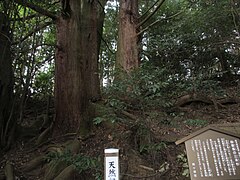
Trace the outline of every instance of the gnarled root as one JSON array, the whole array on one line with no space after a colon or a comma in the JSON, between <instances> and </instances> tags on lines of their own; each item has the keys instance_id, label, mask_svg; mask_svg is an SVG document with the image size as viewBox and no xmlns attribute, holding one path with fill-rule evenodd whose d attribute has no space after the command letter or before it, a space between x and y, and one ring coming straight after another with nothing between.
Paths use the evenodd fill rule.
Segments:
<instances>
[{"instance_id":1,"label":"gnarled root","mask_svg":"<svg viewBox=\"0 0 240 180\"><path fill-rule=\"evenodd\" d=\"M36 158L27 163L26 165L22 167L23 172L29 172L36 169L41 166L42 166L46 163L46 159L45 156L40 156Z\"/></svg>"},{"instance_id":2,"label":"gnarled root","mask_svg":"<svg viewBox=\"0 0 240 180\"><path fill-rule=\"evenodd\" d=\"M46 168L47 170L45 173L45 178L43 179L47 180L51 180L55 178L57 176L65 169L67 165L66 162L61 161L57 160L59 161L52 161L48 164L48 168Z\"/></svg>"},{"instance_id":3,"label":"gnarled root","mask_svg":"<svg viewBox=\"0 0 240 180\"><path fill-rule=\"evenodd\" d=\"M65 180L74 179L74 176L76 172L76 170L73 165L71 165L67 167L53 180Z\"/></svg>"},{"instance_id":4,"label":"gnarled root","mask_svg":"<svg viewBox=\"0 0 240 180\"><path fill-rule=\"evenodd\" d=\"M66 162L59 160L55 161L51 161L48 166L47 170L45 173L45 180L60 179L73 179L69 177L75 176L73 175L77 173L76 170L72 167L74 166L68 166ZM80 141L77 139L75 139L67 145L66 146L65 148L71 152L71 153L76 154L77 154L80 148Z\"/></svg>"},{"instance_id":5,"label":"gnarled root","mask_svg":"<svg viewBox=\"0 0 240 180\"><path fill-rule=\"evenodd\" d=\"M6 180L15 180L14 169L13 165L9 162L7 162L5 166L5 172Z\"/></svg>"}]
</instances>

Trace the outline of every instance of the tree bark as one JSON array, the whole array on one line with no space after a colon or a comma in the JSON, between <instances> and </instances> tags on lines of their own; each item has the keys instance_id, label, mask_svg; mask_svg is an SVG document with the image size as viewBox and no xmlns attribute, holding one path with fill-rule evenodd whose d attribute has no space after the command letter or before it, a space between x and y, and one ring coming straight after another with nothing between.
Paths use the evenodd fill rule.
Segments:
<instances>
[{"instance_id":1,"label":"tree bark","mask_svg":"<svg viewBox=\"0 0 240 180\"><path fill-rule=\"evenodd\" d=\"M91 124L91 114L94 114L90 107L90 102L93 97L98 95L100 86L98 78L97 66L98 54L98 38L97 29L98 25L97 18L97 1L93 1L81 0L77 1L73 0L62 1L63 5L64 14L56 20L57 30L57 40L55 82L55 98L56 116L54 128L54 134L62 134L74 132L79 132L83 135L87 135L90 130Z\"/></svg>"},{"instance_id":2,"label":"tree bark","mask_svg":"<svg viewBox=\"0 0 240 180\"><path fill-rule=\"evenodd\" d=\"M117 53L117 57L116 61L117 61L116 67L119 69L124 71L128 73L132 70L138 67L139 67L139 47L138 45L139 39L137 35L138 13L138 0L121 0L120 2L119 21L118 42Z\"/></svg>"},{"instance_id":3,"label":"tree bark","mask_svg":"<svg viewBox=\"0 0 240 180\"><path fill-rule=\"evenodd\" d=\"M5 136L8 129L5 128L9 127L7 125L11 111L13 92L13 77L12 62L10 48L11 39L10 34L10 29L8 15L5 13L0 13L0 136L0 147L5 145L7 137Z\"/></svg>"}]
</instances>

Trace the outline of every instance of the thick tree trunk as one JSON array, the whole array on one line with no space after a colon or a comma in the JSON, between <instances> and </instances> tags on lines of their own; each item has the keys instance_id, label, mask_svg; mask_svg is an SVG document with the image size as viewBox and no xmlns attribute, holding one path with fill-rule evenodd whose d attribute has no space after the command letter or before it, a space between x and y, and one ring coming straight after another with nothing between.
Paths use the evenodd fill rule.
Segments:
<instances>
[{"instance_id":1,"label":"thick tree trunk","mask_svg":"<svg viewBox=\"0 0 240 180\"><path fill-rule=\"evenodd\" d=\"M117 68L124 71L129 72L133 69L137 68L139 65L139 57L138 53L139 49L138 44L137 27L138 19L138 0L120 0L119 24L118 40L117 57Z\"/></svg>"},{"instance_id":2,"label":"thick tree trunk","mask_svg":"<svg viewBox=\"0 0 240 180\"><path fill-rule=\"evenodd\" d=\"M11 105L13 93L13 79L12 62L10 50L10 42L9 25L9 23L7 15L8 14L0 13L0 138L0 146L4 146L6 142L7 137L5 136L9 134L4 133L7 132L10 127L6 125L9 120L9 118L11 110Z\"/></svg>"},{"instance_id":3,"label":"thick tree trunk","mask_svg":"<svg viewBox=\"0 0 240 180\"><path fill-rule=\"evenodd\" d=\"M72 132L79 132L84 135L88 133L90 129L91 112L90 103L91 99L99 94L99 83L97 69L98 50L97 39L98 35L97 34L97 1L93 1L81 0L77 1L73 0L64 1L63 8L65 14L57 20L57 41L55 82L56 116L54 130L54 134L62 134Z\"/></svg>"}]
</instances>

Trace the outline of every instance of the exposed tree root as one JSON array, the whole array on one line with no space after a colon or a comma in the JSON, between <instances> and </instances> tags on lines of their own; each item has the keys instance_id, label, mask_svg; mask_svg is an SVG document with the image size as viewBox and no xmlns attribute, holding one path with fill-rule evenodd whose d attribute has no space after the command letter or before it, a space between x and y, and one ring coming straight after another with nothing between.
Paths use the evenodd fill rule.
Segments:
<instances>
[{"instance_id":1,"label":"exposed tree root","mask_svg":"<svg viewBox=\"0 0 240 180\"><path fill-rule=\"evenodd\" d=\"M53 179L56 180L67 180L74 179L74 175L77 173L76 170L73 165L71 165L67 167L55 178Z\"/></svg>"},{"instance_id":2,"label":"exposed tree root","mask_svg":"<svg viewBox=\"0 0 240 180\"><path fill-rule=\"evenodd\" d=\"M202 102L206 104L213 104L213 102L211 98L198 94L194 93L193 94L189 94L182 96L179 98L178 98L176 103L175 104L176 106L181 107L185 106L185 105L190 103L193 102Z\"/></svg>"},{"instance_id":3,"label":"exposed tree root","mask_svg":"<svg viewBox=\"0 0 240 180\"><path fill-rule=\"evenodd\" d=\"M81 146L81 140L77 139L75 139L69 143L66 147L67 151L68 150L73 154L77 154L78 153Z\"/></svg>"},{"instance_id":4,"label":"exposed tree root","mask_svg":"<svg viewBox=\"0 0 240 180\"><path fill-rule=\"evenodd\" d=\"M22 167L23 172L29 172L33 170L39 168L37 167L43 166L46 162L46 157L44 156L40 156L36 158L27 163L26 165Z\"/></svg>"},{"instance_id":5,"label":"exposed tree root","mask_svg":"<svg viewBox=\"0 0 240 180\"><path fill-rule=\"evenodd\" d=\"M218 99L214 98L216 97L210 97L212 96L205 95L201 93L191 93L193 94L188 94L180 97L178 98L175 104L178 107L182 107L193 102L200 102L211 105L211 104L214 105L215 109L218 110L218 107L224 107L225 104L235 104L240 103L240 98L238 97L229 97Z\"/></svg>"},{"instance_id":6,"label":"exposed tree root","mask_svg":"<svg viewBox=\"0 0 240 180\"><path fill-rule=\"evenodd\" d=\"M58 161L60 160L56 161L51 161L47 166L47 168L45 174L44 180L52 180L56 177L65 169L67 165L66 162L62 161Z\"/></svg>"},{"instance_id":7,"label":"exposed tree root","mask_svg":"<svg viewBox=\"0 0 240 180\"><path fill-rule=\"evenodd\" d=\"M50 126L41 133L36 142L37 146L38 145L42 143L47 140L50 136L52 131L52 125Z\"/></svg>"},{"instance_id":8,"label":"exposed tree root","mask_svg":"<svg viewBox=\"0 0 240 180\"><path fill-rule=\"evenodd\" d=\"M47 171L45 173L45 180L51 180L55 178L60 179L66 179L64 178L72 179L68 177L70 177L76 172L72 169L73 168L69 166L68 167L66 162L61 161L57 160L59 161L51 161L48 165ZM67 150L74 154L77 154L80 148L81 143L80 142L78 139L75 139L67 144L65 148Z\"/></svg>"},{"instance_id":9,"label":"exposed tree root","mask_svg":"<svg viewBox=\"0 0 240 180\"><path fill-rule=\"evenodd\" d=\"M135 122L138 118L134 115L126 111L122 110L121 113L126 116L132 120L135 120Z\"/></svg>"},{"instance_id":10,"label":"exposed tree root","mask_svg":"<svg viewBox=\"0 0 240 180\"><path fill-rule=\"evenodd\" d=\"M76 133L68 133L70 134L61 135L63 136L58 136L53 138L49 138L49 139L39 144L37 144L37 146L32 149L27 152L30 153L45 145L49 144L51 141L58 140L64 138L69 138L70 137L75 138L72 136L76 136ZM48 147L47 148L48 150Z\"/></svg>"},{"instance_id":11,"label":"exposed tree root","mask_svg":"<svg viewBox=\"0 0 240 180\"><path fill-rule=\"evenodd\" d=\"M240 98L238 97L226 97L228 98L221 99L220 98L219 103L224 105L227 104L236 104L240 103Z\"/></svg>"},{"instance_id":12,"label":"exposed tree root","mask_svg":"<svg viewBox=\"0 0 240 180\"><path fill-rule=\"evenodd\" d=\"M63 151L63 147L61 147L58 145L50 145L46 148L45 152L48 154L49 153L57 153L61 154Z\"/></svg>"},{"instance_id":13,"label":"exposed tree root","mask_svg":"<svg viewBox=\"0 0 240 180\"><path fill-rule=\"evenodd\" d=\"M5 166L5 172L6 180L15 180L14 169L13 165L9 162L7 162Z\"/></svg>"}]
</instances>

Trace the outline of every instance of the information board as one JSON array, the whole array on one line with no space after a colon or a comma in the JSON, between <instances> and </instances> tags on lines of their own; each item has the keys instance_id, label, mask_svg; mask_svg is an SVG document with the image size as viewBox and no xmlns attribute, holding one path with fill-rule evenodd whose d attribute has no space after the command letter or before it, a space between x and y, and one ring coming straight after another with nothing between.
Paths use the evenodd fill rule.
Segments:
<instances>
[{"instance_id":1,"label":"information board","mask_svg":"<svg viewBox=\"0 0 240 180\"><path fill-rule=\"evenodd\" d=\"M207 131L186 141L185 142L191 178L193 180L229 180L240 179L240 142L239 138L222 133L211 130Z\"/></svg>"}]
</instances>

